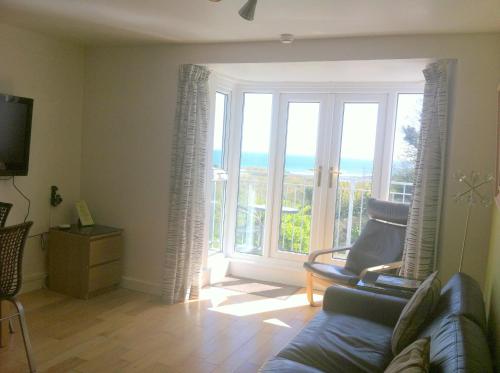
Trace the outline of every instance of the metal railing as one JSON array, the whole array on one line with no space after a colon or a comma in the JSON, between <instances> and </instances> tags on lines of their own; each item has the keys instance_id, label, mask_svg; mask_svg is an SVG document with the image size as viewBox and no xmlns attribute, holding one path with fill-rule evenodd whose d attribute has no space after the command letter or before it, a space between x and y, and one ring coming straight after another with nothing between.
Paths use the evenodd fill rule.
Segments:
<instances>
[{"instance_id":1,"label":"metal railing","mask_svg":"<svg viewBox=\"0 0 500 373\"><path fill-rule=\"evenodd\" d=\"M352 178L339 180L336 205L336 210L334 236L334 247L350 246L357 238L367 216L366 211L366 200L371 196L371 178L360 178L354 177ZM366 188L367 182L370 188Z\"/></svg>"},{"instance_id":2,"label":"metal railing","mask_svg":"<svg viewBox=\"0 0 500 373\"><path fill-rule=\"evenodd\" d=\"M294 182L286 182L283 184L282 205L280 220L279 250L281 251L307 254L309 252L310 236L310 228L312 216L312 199L314 187L314 175L292 175L297 180Z\"/></svg>"},{"instance_id":3,"label":"metal railing","mask_svg":"<svg viewBox=\"0 0 500 373\"><path fill-rule=\"evenodd\" d=\"M390 187L389 198L390 201L402 203L410 203L413 195L413 183L409 182L405 182L391 181Z\"/></svg>"},{"instance_id":4,"label":"metal railing","mask_svg":"<svg viewBox=\"0 0 500 373\"><path fill-rule=\"evenodd\" d=\"M368 217L366 207L366 201L371 195L371 178L350 177L340 180L338 190L336 208L336 212L334 236L334 247L351 246L358 237ZM390 185L389 198L390 201L401 203L410 203L413 193L413 184L410 182L405 182L391 181ZM347 197L347 204L344 202Z\"/></svg>"},{"instance_id":5,"label":"metal railing","mask_svg":"<svg viewBox=\"0 0 500 373\"><path fill-rule=\"evenodd\" d=\"M314 175L294 175L294 181L283 183L282 204L279 245L280 251L309 254L310 222L312 211L312 198L314 186ZM357 238L368 218L367 213L367 201L371 194L371 177L340 177L338 187L334 233L334 247L350 246ZM236 246L238 251L243 252L260 253L262 249L266 208L265 202L261 203L255 199L255 191L262 190L267 190L267 185L249 177L244 183L240 182L240 193L244 191L249 198L247 204L238 206L239 219L241 224L237 224L236 237ZM413 185L409 182L392 181L390 185L389 200L401 203L410 203L413 191ZM287 230L284 230L283 225L286 220Z\"/></svg>"},{"instance_id":6,"label":"metal railing","mask_svg":"<svg viewBox=\"0 0 500 373\"><path fill-rule=\"evenodd\" d=\"M209 223L209 243L208 241L209 254L214 254L222 252L223 246L223 231L224 217L225 195L226 179L217 179L212 181L212 188L210 212L211 212Z\"/></svg>"}]
</instances>

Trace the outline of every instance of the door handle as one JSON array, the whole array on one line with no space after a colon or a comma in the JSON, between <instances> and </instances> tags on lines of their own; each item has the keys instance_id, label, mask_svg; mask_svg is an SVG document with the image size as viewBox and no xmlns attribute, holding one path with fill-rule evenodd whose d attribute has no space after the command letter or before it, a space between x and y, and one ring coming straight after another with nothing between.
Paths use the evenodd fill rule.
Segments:
<instances>
[{"instance_id":1,"label":"door handle","mask_svg":"<svg viewBox=\"0 0 500 373\"><path fill-rule=\"evenodd\" d=\"M329 168L329 188L332 188L333 186L333 179L334 175L341 175L341 172L339 171L334 171L334 167L333 166Z\"/></svg>"},{"instance_id":2,"label":"door handle","mask_svg":"<svg viewBox=\"0 0 500 373\"><path fill-rule=\"evenodd\" d=\"M317 187L320 187L321 186L322 174L322 166L318 166L317 173L318 171L317 180Z\"/></svg>"}]
</instances>

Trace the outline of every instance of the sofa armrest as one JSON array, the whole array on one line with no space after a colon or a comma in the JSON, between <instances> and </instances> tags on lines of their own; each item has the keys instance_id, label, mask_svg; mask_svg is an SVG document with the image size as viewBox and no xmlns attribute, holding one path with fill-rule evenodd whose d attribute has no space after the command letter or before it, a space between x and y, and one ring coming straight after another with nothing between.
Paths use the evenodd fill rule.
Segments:
<instances>
[{"instance_id":1,"label":"sofa armrest","mask_svg":"<svg viewBox=\"0 0 500 373\"><path fill-rule=\"evenodd\" d=\"M392 296L374 293L357 289L334 285L327 288L323 301L323 310L329 312L345 314L369 320L392 327L397 323L401 312L408 300Z\"/></svg>"}]
</instances>

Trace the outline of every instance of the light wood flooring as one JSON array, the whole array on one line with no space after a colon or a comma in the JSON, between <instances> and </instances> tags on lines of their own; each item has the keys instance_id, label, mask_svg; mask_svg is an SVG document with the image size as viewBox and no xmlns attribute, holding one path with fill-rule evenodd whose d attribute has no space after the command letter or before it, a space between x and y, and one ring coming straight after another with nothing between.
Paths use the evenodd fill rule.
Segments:
<instances>
[{"instance_id":1,"label":"light wood flooring","mask_svg":"<svg viewBox=\"0 0 500 373\"><path fill-rule=\"evenodd\" d=\"M85 301L71 298L46 290L41 290L21 295L20 299L25 306L38 372L68 372L91 373L107 372L256 372L265 360L276 353L301 330L320 308L309 307L303 290L285 299L268 298L217 287L207 287L202 292L201 300L170 306L161 304L157 297L125 289L119 289ZM9 347L0 348L0 373L28 372L19 326L15 323L16 334L12 335Z\"/></svg>"}]
</instances>

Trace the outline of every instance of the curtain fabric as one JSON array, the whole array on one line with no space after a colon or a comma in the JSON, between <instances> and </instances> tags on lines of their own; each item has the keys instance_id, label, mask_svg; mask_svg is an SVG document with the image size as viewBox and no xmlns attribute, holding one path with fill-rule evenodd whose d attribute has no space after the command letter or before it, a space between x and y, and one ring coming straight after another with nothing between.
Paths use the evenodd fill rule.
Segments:
<instances>
[{"instance_id":1,"label":"curtain fabric","mask_svg":"<svg viewBox=\"0 0 500 373\"><path fill-rule=\"evenodd\" d=\"M179 72L173 150L170 180L170 199L168 223L168 233L162 290L162 298L165 303L170 304L184 302L189 295L189 299L197 299L199 295L205 220L205 171L207 155L206 151L208 122L208 82L209 72L206 67L194 65L181 65Z\"/></svg>"},{"instance_id":2,"label":"curtain fabric","mask_svg":"<svg viewBox=\"0 0 500 373\"><path fill-rule=\"evenodd\" d=\"M440 219L442 188L443 184L448 124L448 97L449 75L448 61L438 61L427 66L423 72L426 80L423 103L419 144L416 163L413 198L409 214L401 272L401 276L417 279L424 279L433 272L436 262L436 248L438 241Z\"/></svg>"}]
</instances>

